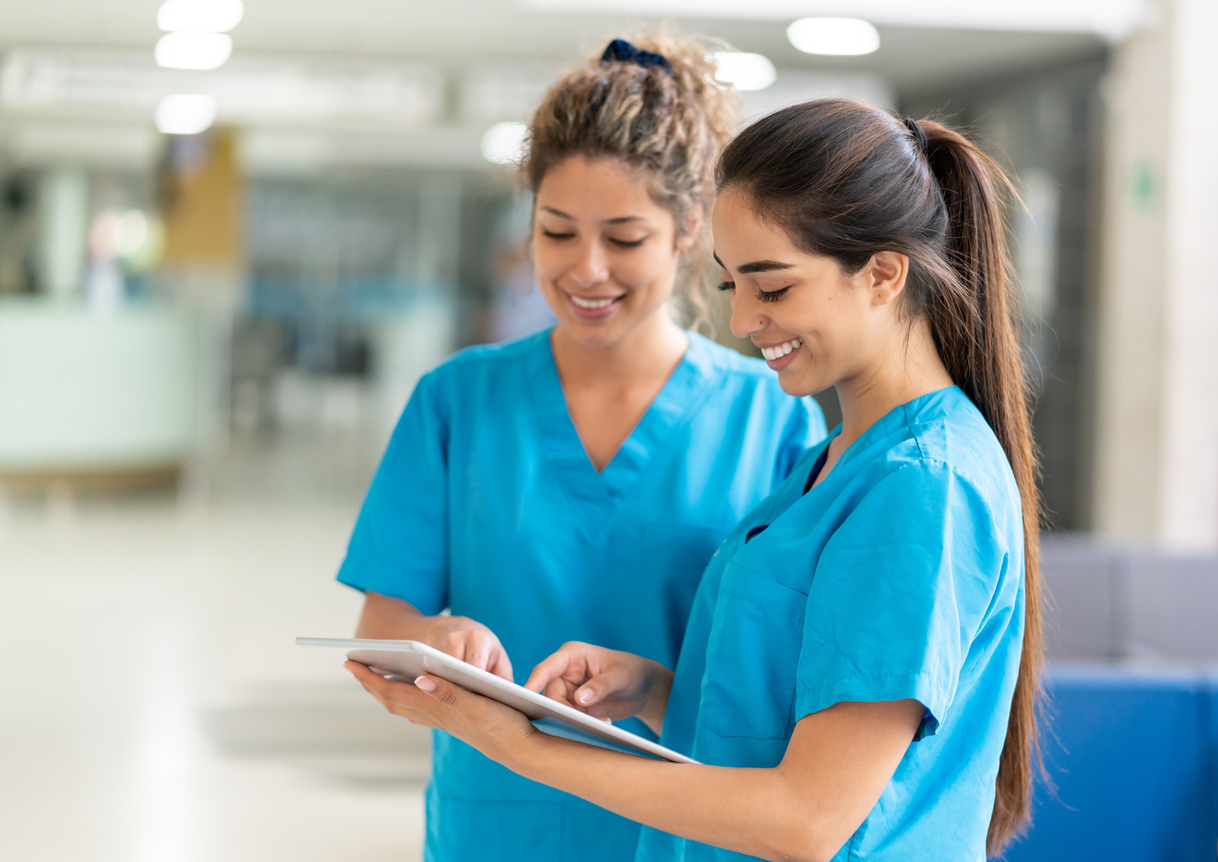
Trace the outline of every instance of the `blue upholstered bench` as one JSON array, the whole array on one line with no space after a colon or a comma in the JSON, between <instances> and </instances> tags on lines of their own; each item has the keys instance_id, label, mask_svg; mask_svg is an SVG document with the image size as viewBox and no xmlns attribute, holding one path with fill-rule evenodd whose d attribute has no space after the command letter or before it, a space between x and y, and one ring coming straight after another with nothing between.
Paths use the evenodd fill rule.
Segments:
<instances>
[{"instance_id":1,"label":"blue upholstered bench","mask_svg":"<svg viewBox=\"0 0 1218 862\"><path fill-rule=\"evenodd\" d=\"M1037 786L1032 830L1005 855L1008 862L1127 862L1213 862L1218 854L1218 670L1190 668L1136 668L1096 665L1056 665L1049 672L1050 720L1043 742L1046 765L1056 790Z\"/></svg>"}]
</instances>

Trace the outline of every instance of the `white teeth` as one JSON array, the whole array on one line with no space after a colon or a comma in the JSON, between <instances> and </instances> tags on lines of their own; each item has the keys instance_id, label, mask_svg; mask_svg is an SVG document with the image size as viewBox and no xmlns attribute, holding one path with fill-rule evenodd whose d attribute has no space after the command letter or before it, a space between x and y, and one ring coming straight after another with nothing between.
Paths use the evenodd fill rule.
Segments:
<instances>
[{"instance_id":1,"label":"white teeth","mask_svg":"<svg viewBox=\"0 0 1218 862\"><path fill-rule=\"evenodd\" d=\"M767 360L773 360L789 354L804 343L802 337L798 337L792 340L776 346L764 348L762 350L763 357Z\"/></svg>"},{"instance_id":2,"label":"white teeth","mask_svg":"<svg viewBox=\"0 0 1218 862\"><path fill-rule=\"evenodd\" d=\"M590 310L605 308L615 302L618 297L601 299L588 299L579 297L574 295L570 295L573 302L579 307Z\"/></svg>"}]
</instances>

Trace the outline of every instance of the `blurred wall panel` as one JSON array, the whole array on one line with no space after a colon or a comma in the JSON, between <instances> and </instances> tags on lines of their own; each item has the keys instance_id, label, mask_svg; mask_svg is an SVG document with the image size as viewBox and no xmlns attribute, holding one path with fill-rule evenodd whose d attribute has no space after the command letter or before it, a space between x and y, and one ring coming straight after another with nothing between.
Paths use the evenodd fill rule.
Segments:
<instances>
[{"instance_id":1,"label":"blurred wall panel","mask_svg":"<svg viewBox=\"0 0 1218 862\"><path fill-rule=\"evenodd\" d=\"M1210 0L1172 0L1159 4L1159 16L1116 49L1109 86L1105 202L1107 222L1102 267L1095 498L1095 526L1102 535L1146 538L1178 551L1218 549L1218 272L1213 265L1214 238L1218 235L1218 163L1213 154L1218 133L1218 58L1211 41L1218 28L1218 6Z\"/></svg>"}]
</instances>

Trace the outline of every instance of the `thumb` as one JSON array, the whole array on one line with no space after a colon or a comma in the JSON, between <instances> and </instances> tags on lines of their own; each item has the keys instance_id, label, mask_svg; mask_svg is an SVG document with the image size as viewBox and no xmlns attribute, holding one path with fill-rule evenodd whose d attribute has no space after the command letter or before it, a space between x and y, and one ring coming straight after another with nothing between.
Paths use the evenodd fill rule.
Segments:
<instances>
[{"instance_id":1,"label":"thumb","mask_svg":"<svg viewBox=\"0 0 1218 862\"><path fill-rule=\"evenodd\" d=\"M433 698L447 705L452 705L456 702L458 695L458 687L454 684L426 673L416 678L414 683L417 688Z\"/></svg>"},{"instance_id":2,"label":"thumb","mask_svg":"<svg viewBox=\"0 0 1218 862\"><path fill-rule=\"evenodd\" d=\"M615 665L608 668L579 687L574 694L574 700L577 705L585 708L601 701L613 694L625 688L629 682L628 674L622 665Z\"/></svg>"}]
</instances>

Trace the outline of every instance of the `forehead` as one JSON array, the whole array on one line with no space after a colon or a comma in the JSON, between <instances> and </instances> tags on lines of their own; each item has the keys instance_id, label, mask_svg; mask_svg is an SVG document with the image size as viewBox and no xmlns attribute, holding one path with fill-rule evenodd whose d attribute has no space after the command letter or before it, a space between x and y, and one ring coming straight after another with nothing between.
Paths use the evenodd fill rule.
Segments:
<instances>
[{"instance_id":1,"label":"forehead","mask_svg":"<svg viewBox=\"0 0 1218 862\"><path fill-rule=\"evenodd\" d=\"M807 256L794 246L786 232L758 214L751 198L740 190L726 189L717 197L712 215L712 222L715 253L723 265L730 269L761 259L795 262Z\"/></svg>"},{"instance_id":2,"label":"forehead","mask_svg":"<svg viewBox=\"0 0 1218 862\"><path fill-rule=\"evenodd\" d=\"M577 218L613 219L628 216L650 218L672 217L652 199L650 179L645 172L634 168L617 159L609 158L590 159L583 156L573 156L558 163L548 170L539 184L536 197L538 207L554 208Z\"/></svg>"}]
</instances>

